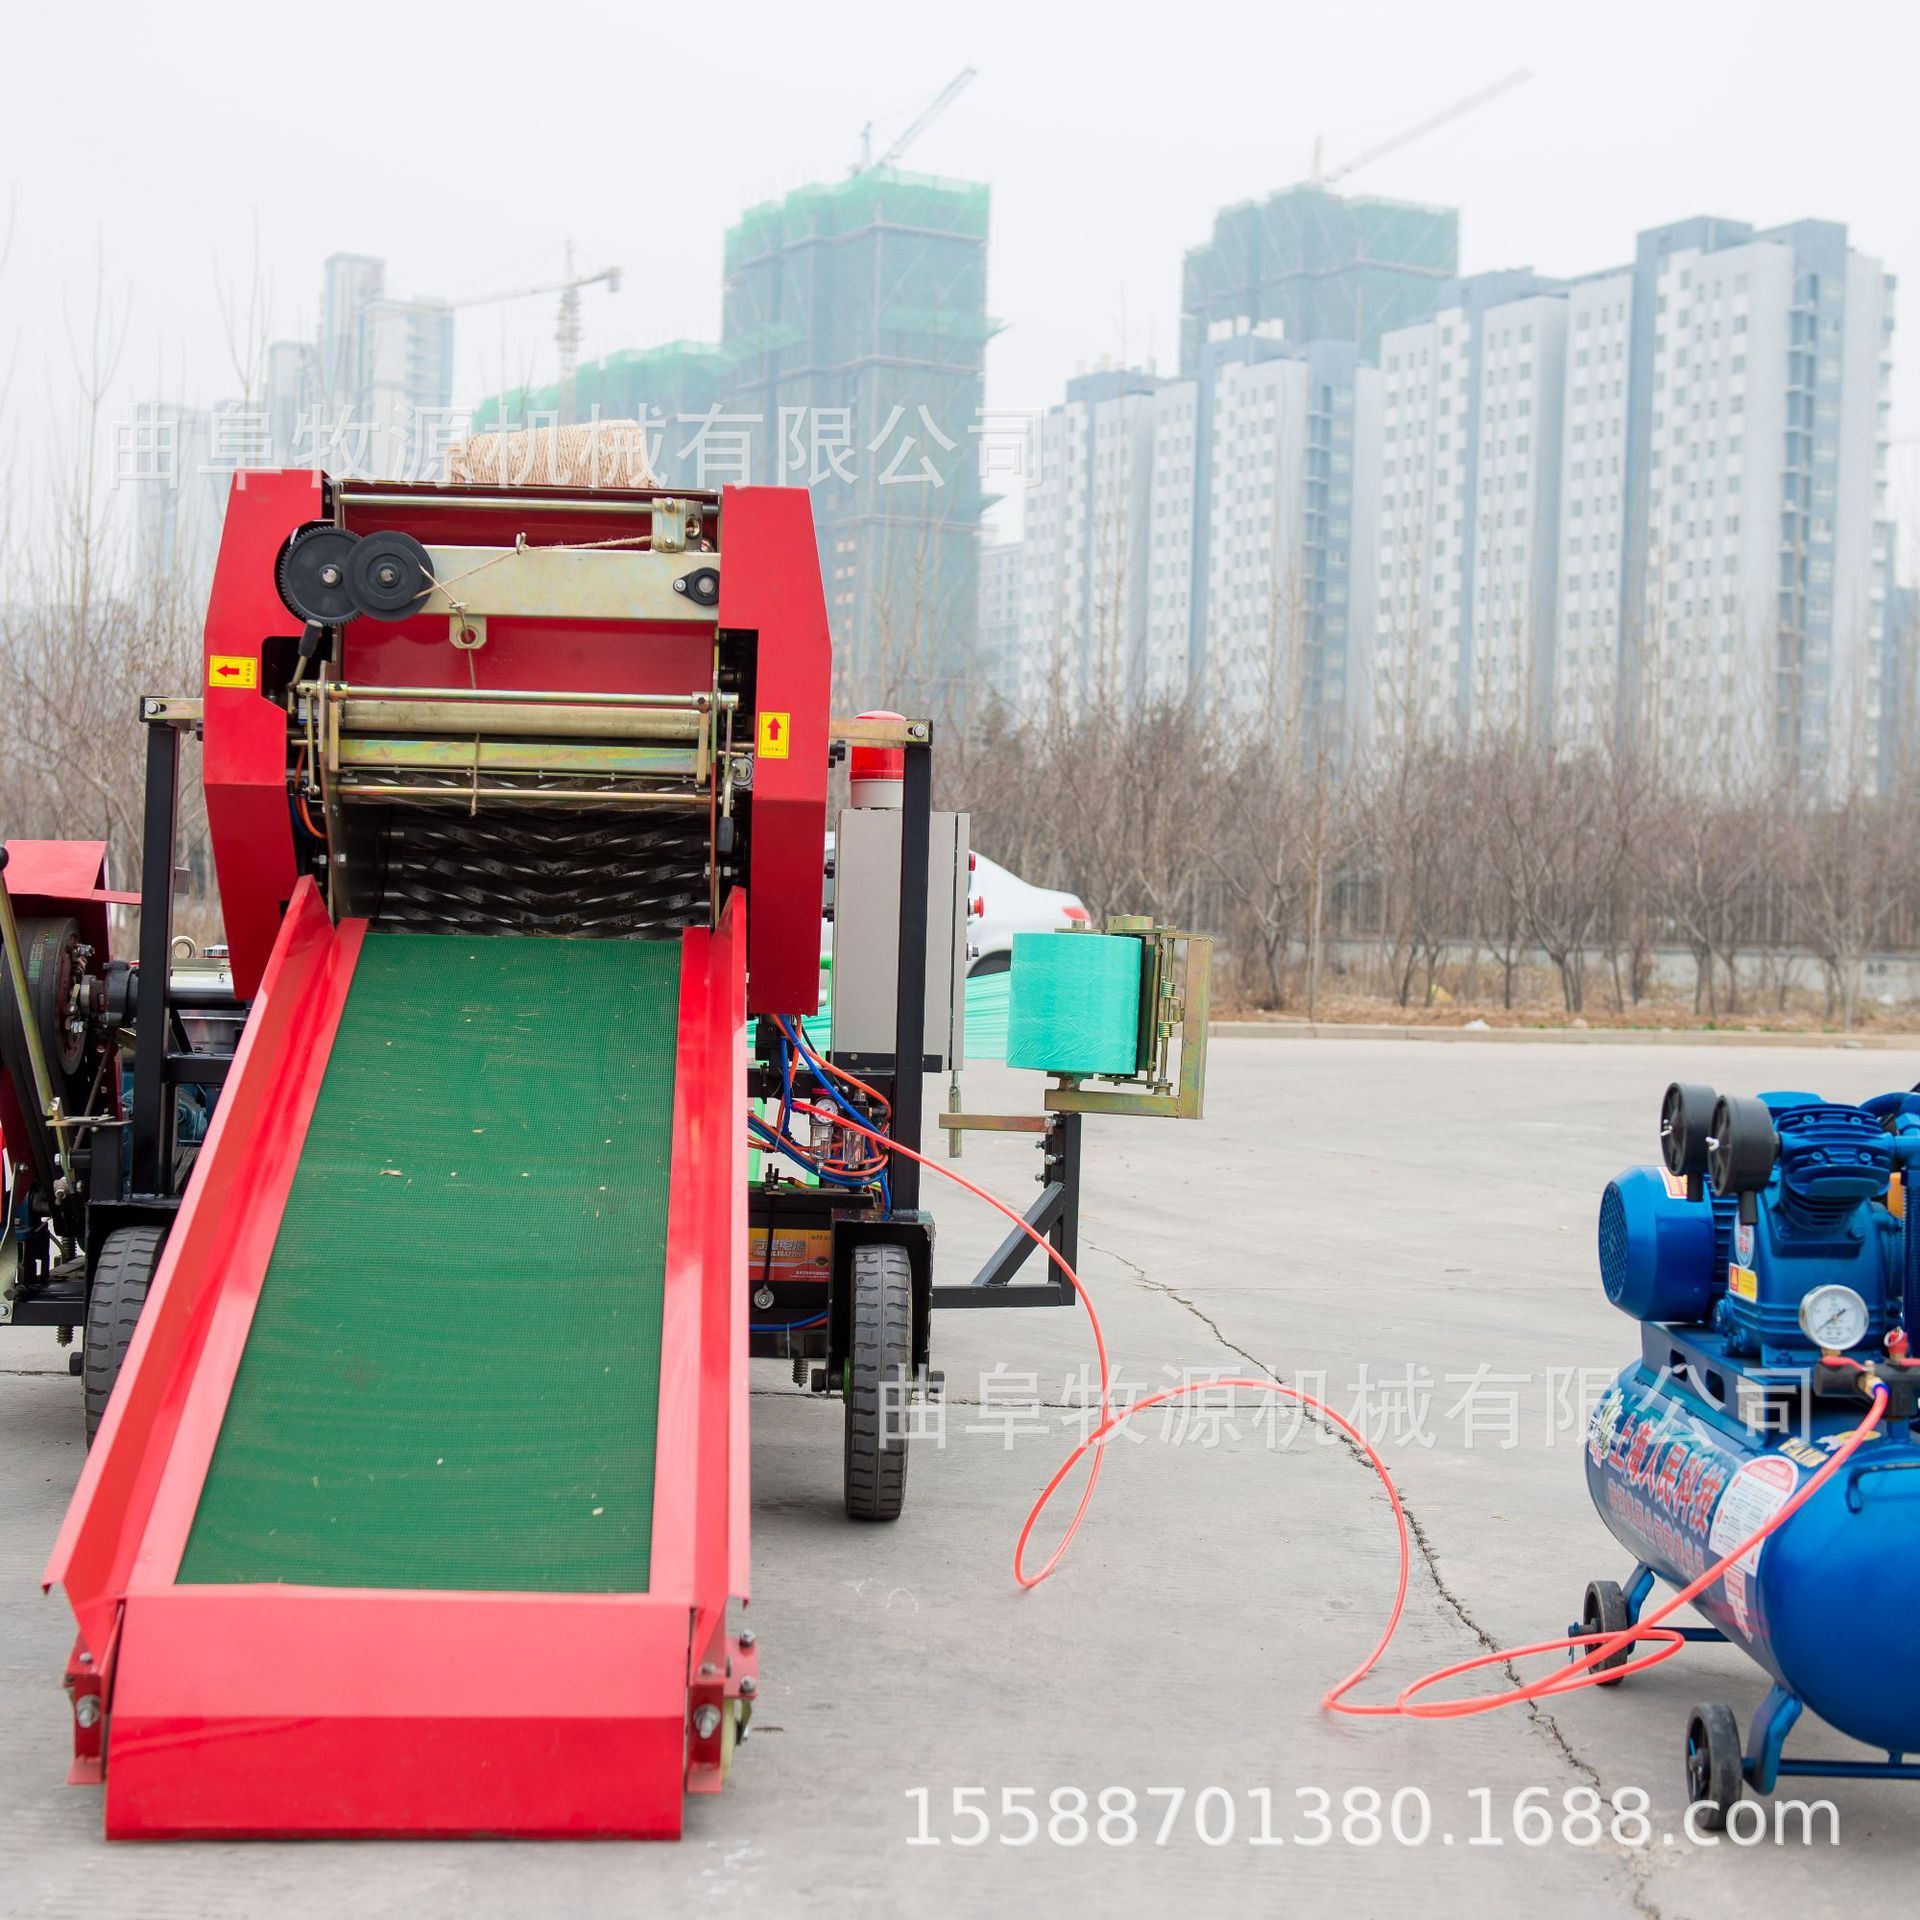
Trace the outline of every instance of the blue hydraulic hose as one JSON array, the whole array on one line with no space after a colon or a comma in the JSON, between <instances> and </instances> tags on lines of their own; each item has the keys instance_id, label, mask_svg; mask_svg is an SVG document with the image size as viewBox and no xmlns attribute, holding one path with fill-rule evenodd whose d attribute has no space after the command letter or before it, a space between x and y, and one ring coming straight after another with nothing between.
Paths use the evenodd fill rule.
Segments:
<instances>
[{"instance_id":1,"label":"blue hydraulic hose","mask_svg":"<svg viewBox=\"0 0 1920 1920\"><path fill-rule=\"evenodd\" d=\"M862 1189L872 1185L873 1177L869 1175L846 1175L831 1173L820 1168L804 1148L787 1136L777 1132L757 1116L748 1115L749 1126L764 1138L765 1144L791 1157L808 1172L824 1182L837 1186Z\"/></svg>"},{"instance_id":2,"label":"blue hydraulic hose","mask_svg":"<svg viewBox=\"0 0 1920 1920\"><path fill-rule=\"evenodd\" d=\"M829 1099L848 1117L863 1128L872 1128L872 1123L869 1117L851 1104L834 1085L828 1075L816 1075ZM806 1050L794 1035L787 1016L776 1016L776 1023L783 1035L783 1042L790 1043L804 1054ZM889 1216L893 1212L889 1180L883 1170L879 1178L885 1212Z\"/></svg>"}]
</instances>

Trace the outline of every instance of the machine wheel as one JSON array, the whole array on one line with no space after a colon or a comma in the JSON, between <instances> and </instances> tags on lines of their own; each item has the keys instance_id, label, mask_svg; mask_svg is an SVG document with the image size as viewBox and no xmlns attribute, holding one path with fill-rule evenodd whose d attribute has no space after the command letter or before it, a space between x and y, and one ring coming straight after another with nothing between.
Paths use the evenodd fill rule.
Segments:
<instances>
[{"instance_id":1,"label":"machine wheel","mask_svg":"<svg viewBox=\"0 0 1920 1920\"><path fill-rule=\"evenodd\" d=\"M891 1245L858 1246L853 1252L849 1381L845 1402L844 1493L847 1515L857 1520L892 1521L902 1512L908 1453L905 1425L906 1394L912 1377L912 1280L907 1249Z\"/></svg>"},{"instance_id":2,"label":"machine wheel","mask_svg":"<svg viewBox=\"0 0 1920 1920\"><path fill-rule=\"evenodd\" d=\"M1705 1830L1717 1832L1725 1829L1728 1813L1744 1794L1744 1763L1738 1723L1730 1707L1721 1703L1697 1705L1688 1719L1685 1756L1686 1784L1689 1802L1700 1807L1699 1823Z\"/></svg>"},{"instance_id":3,"label":"machine wheel","mask_svg":"<svg viewBox=\"0 0 1920 1920\"><path fill-rule=\"evenodd\" d=\"M1585 1592L1581 1616L1581 1628L1594 1631L1597 1636L1608 1636L1626 1629L1632 1624L1624 1592L1618 1584L1609 1580L1596 1580L1589 1583ZM1595 1684L1610 1687L1618 1686L1623 1676L1613 1673L1614 1669L1624 1666L1633 1655L1634 1647L1629 1643L1596 1664L1589 1671L1613 1675Z\"/></svg>"},{"instance_id":4,"label":"machine wheel","mask_svg":"<svg viewBox=\"0 0 1920 1920\"><path fill-rule=\"evenodd\" d=\"M107 1237L99 1256L87 1306L84 1353L85 1435L91 1445L112 1393L145 1302L166 1235L164 1228L145 1226L120 1227Z\"/></svg>"}]
</instances>

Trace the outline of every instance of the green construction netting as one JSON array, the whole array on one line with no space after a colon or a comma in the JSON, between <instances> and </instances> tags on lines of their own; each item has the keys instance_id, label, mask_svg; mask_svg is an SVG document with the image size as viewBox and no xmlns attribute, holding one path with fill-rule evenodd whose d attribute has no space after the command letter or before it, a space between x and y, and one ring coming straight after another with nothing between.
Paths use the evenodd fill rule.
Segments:
<instances>
[{"instance_id":1,"label":"green construction netting","mask_svg":"<svg viewBox=\"0 0 1920 1920\"><path fill-rule=\"evenodd\" d=\"M644 1592L649 1570L680 955L678 942L462 938L374 933L365 940L180 1571L181 1583L280 1582L389 1588Z\"/></svg>"}]
</instances>

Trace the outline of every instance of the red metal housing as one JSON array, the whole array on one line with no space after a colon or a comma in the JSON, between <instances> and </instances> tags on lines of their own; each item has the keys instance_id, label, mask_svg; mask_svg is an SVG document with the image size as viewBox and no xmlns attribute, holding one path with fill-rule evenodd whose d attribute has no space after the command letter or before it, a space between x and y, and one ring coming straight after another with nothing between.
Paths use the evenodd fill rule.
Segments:
<instances>
[{"instance_id":1,"label":"red metal housing","mask_svg":"<svg viewBox=\"0 0 1920 1920\"><path fill-rule=\"evenodd\" d=\"M336 517L352 533L399 530L430 544L484 544L522 534L530 546L590 545L632 538L634 493L611 494L605 513L557 510L542 489L339 486L306 471L242 475L231 494L206 628L205 779L210 830L237 993L245 999L257 984L296 879L289 793L291 755L285 711L267 692L266 641L298 639L301 622L280 602L274 565L290 533L310 521ZM751 646L754 696L747 736L759 747L750 802L748 1009L755 1014L809 1014L817 1010L826 817L830 640L809 499L803 489L742 486L704 497L716 514L720 579L717 627ZM710 675L713 633L693 625L571 618L493 619L483 651L469 655L448 646L446 615L423 614L393 623L357 618L344 626L342 671L349 681L426 688L479 686L495 691L684 692ZM473 507L473 499L512 500L521 511Z\"/></svg>"}]
</instances>

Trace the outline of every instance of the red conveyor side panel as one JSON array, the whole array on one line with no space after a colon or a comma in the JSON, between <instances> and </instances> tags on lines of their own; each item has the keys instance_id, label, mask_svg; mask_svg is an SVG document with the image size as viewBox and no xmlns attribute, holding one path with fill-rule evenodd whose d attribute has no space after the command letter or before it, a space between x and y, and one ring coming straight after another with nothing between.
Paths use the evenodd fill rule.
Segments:
<instances>
[{"instance_id":1,"label":"red conveyor side panel","mask_svg":"<svg viewBox=\"0 0 1920 1920\"><path fill-rule=\"evenodd\" d=\"M745 902L738 892L730 897L717 930L691 929L684 933L658 1423L659 1461L650 1585L655 1596L682 1595L694 1612L692 1652L706 1659L730 1598L747 1599L747 1457L745 1062ZM685 1463L686 1470L666 1475L669 1458Z\"/></svg>"},{"instance_id":2,"label":"red conveyor side panel","mask_svg":"<svg viewBox=\"0 0 1920 1920\"><path fill-rule=\"evenodd\" d=\"M222 1293L249 1276L255 1292L265 1272L359 950L361 924L334 927L311 879L301 879L272 951L185 1198L176 1218L114 1395L87 1458L43 1579L66 1590L87 1649L104 1661L116 1621Z\"/></svg>"},{"instance_id":3,"label":"red conveyor side panel","mask_svg":"<svg viewBox=\"0 0 1920 1920\"><path fill-rule=\"evenodd\" d=\"M109 1838L466 1835L675 1837L680 1831L686 1695L686 1610L641 1596L379 1592L359 1589L238 1586L138 1590L128 1600L109 1737L105 1810Z\"/></svg>"}]
</instances>

